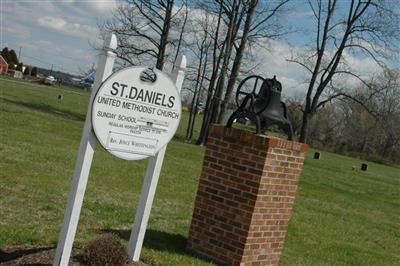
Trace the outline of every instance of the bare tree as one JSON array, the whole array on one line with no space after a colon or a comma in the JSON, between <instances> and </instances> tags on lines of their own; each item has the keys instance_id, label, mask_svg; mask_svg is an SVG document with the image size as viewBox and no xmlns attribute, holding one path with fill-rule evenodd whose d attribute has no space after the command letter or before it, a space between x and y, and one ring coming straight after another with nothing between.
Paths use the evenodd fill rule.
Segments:
<instances>
[{"instance_id":1,"label":"bare tree","mask_svg":"<svg viewBox=\"0 0 400 266\"><path fill-rule=\"evenodd\" d=\"M283 33L276 32L276 27L266 27L270 21L284 6L289 1L287 0L279 1L272 4L263 2L258 0L250 0L244 3L245 7L245 13L246 17L244 23L241 36L238 37L239 41L239 45L235 45L235 56L233 62L224 97L221 103L221 107L218 116L217 122L222 124L228 102L232 96L233 89L238 77L246 48L250 37L254 39L258 38L264 41L273 36L277 36ZM255 20L254 15L259 15ZM263 11L256 13L258 7L259 11Z\"/></svg>"},{"instance_id":2,"label":"bare tree","mask_svg":"<svg viewBox=\"0 0 400 266\"><path fill-rule=\"evenodd\" d=\"M303 103L302 98L301 100L299 96L293 96L291 97L286 99L285 102L287 106L288 116L290 119L292 126L294 134L294 135L298 135L300 131L302 122L302 118L301 115L303 111Z\"/></svg>"},{"instance_id":3,"label":"bare tree","mask_svg":"<svg viewBox=\"0 0 400 266\"><path fill-rule=\"evenodd\" d=\"M213 64L214 66L210 80L208 98L206 104L206 110L203 121L202 128L197 144L203 145L207 138L207 134L210 123L222 122L227 106L232 98L232 94L234 86L238 78L246 49L248 43L250 38L254 40L264 38L263 41L268 37L269 30L265 27L276 14L279 9L287 2L287 0L279 1L278 4L271 9L270 4L266 9L266 3L258 0L231 0L227 1L215 0L214 4L218 3L220 5L214 5L214 9L219 11L218 16L220 19L222 38L218 38L218 34L214 35L214 51ZM254 19L255 14L260 15ZM222 43L218 45L220 39ZM228 84L226 87L226 80Z\"/></svg>"},{"instance_id":4,"label":"bare tree","mask_svg":"<svg viewBox=\"0 0 400 266\"><path fill-rule=\"evenodd\" d=\"M212 68L207 91L207 94L200 134L196 143L197 145L201 145L205 144L207 137L208 128L212 119L213 113L213 109L215 89L215 84L217 80L221 62L224 54L223 51L226 43L226 39L221 41L220 38L220 33L223 32L223 13L224 9L223 5L223 1L219 1L218 5L216 5L217 11L217 16L216 27L211 29L212 30L208 33L212 39ZM203 8L213 14L216 12L208 7L210 6L205 6L203 2ZM215 2L212 3L216 4Z\"/></svg>"},{"instance_id":5,"label":"bare tree","mask_svg":"<svg viewBox=\"0 0 400 266\"><path fill-rule=\"evenodd\" d=\"M335 98L332 102L328 102L311 118L309 126L310 132L308 138L308 142L316 147L321 147L325 149L332 149L337 152L357 154L369 159L382 161L387 160L399 163L400 147L400 70L385 70L384 72L373 76L363 84L360 85L348 92L348 96ZM292 112L292 108L296 109L303 108L302 102L297 100L291 100L288 105L289 113L299 114L298 111ZM301 123L301 117L295 116L292 121L297 128Z\"/></svg>"},{"instance_id":6,"label":"bare tree","mask_svg":"<svg viewBox=\"0 0 400 266\"><path fill-rule=\"evenodd\" d=\"M227 29L227 33L224 41L225 47L224 45L223 58L221 68L219 72L215 90L215 94L213 100L211 108L211 117L210 122L214 123L218 122L218 115L220 111L223 95L226 76L228 75L228 67L230 63L237 34L245 14L245 7L241 1L237 0L232 0L231 4L229 5L226 4L222 5L227 22L228 20Z\"/></svg>"},{"instance_id":7,"label":"bare tree","mask_svg":"<svg viewBox=\"0 0 400 266\"><path fill-rule=\"evenodd\" d=\"M167 47L172 43L169 38L172 23L180 9L173 14L174 0L124 0L117 8L112 19L106 22L103 27L104 30L112 32L116 34L119 41L117 52L118 57L130 65L134 65L155 60L155 66L159 69L163 69L166 57Z\"/></svg>"},{"instance_id":8,"label":"bare tree","mask_svg":"<svg viewBox=\"0 0 400 266\"><path fill-rule=\"evenodd\" d=\"M186 141L191 142L192 140L194 127L198 111L198 107L201 98L201 94L208 64L208 56L209 49L212 43L209 37L210 25L213 20L208 14L204 12L199 20L194 21L194 23L199 24L201 28L198 32L194 32L194 36L195 42L193 45L193 53L198 59L198 65L196 71L196 75L195 82L188 123L186 135ZM192 27L193 30L196 27Z\"/></svg>"},{"instance_id":9,"label":"bare tree","mask_svg":"<svg viewBox=\"0 0 400 266\"><path fill-rule=\"evenodd\" d=\"M259 0L251 0L248 4L244 2L243 13L245 13L241 16L246 16L243 32L240 43L239 47L236 52L236 54L228 83L232 80L236 81L236 78L232 76L237 76L239 70L242 57L247 40L255 9ZM233 84L231 87L227 87L231 90L226 91L224 98L223 95L223 91L226 69L230 59L232 50L230 50L228 55L227 53L224 62L224 71L220 78L219 83L220 88L219 93L217 100L219 101L219 108L216 117L215 122L222 123L223 117L227 103L230 97L231 92L233 88ZM229 47L232 49L235 45L235 40L236 36L230 36L231 38ZM241 19L236 20L238 21L231 20L231 24L232 23L240 24L235 26L239 29L241 23Z\"/></svg>"},{"instance_id":10,"label":"bare tree","mask_svg":"<svg viewBox=\"0 0 400 266\"><path fill-rule=\"evenodd\" d=\"M379 126L380 136L376 138L379 142L377 149L382 157L388 157L394 150L394 149L399 147L400 141L400 72L397 70L386 70L383 74L379 75L378 78L372 81L371 87L376 87L377 92L371 98L370 103L375 115L373 115ZM364 91L366 90L364 85Z\"/></svg>"},{"instance_id":11,"label":"bare tree","mask_svg":"<svg viewBox=\"0 0 400 266\"><path fill-rule=\"evenodd\" d=\"M241 0L231 0L229 1L215 0L215 3L218 3L218 26L214 36L213 70L209 85L208 97L206 104L206 111L204 115L201 131L197 144L201 145L205 144L207 137L209 124L218 122L219 113L221 112L221 105L223 98L226 78L229 74L229 69L234 51L239 31L242 27L247 8L247 1ZM218 45L219 35L222 31L223 36L221 45Z\"/></svg>"},{"instance_id":12,"label":"bare tree","mask_svg":"<svg viewBox=\"0 0 400 266\"><path fill-rule=\"evenodd\" d=\"M317 0L308 2L314 16L316 29L315 43L307 54L294 57L287 61L296 63L305 69L310 75L305 101L300 136L300 142L307 142L309 123L320 107L333 99L346 96L341 90L326 90L333 84L335 76L348 75L365 83L360 74L352 70L346 63L344 55L346 50L357 54L361 53L374 59L379 65L384 66L383 58L396 47L396 40L399 40L399 16L390 5L395 2L385 1L361 0L342 1L334 0L325 1Z\"/></svg>"},{"instance_id":13,"label":"bare tree","mask_svg":"<svg viewBox=\"0 0 400 266\"><path fill-rule=\"evenodd\" d=\"M84 69L79 67L79 75L83 77L86 77L96 72L96 66L93 62L91 65Z\"/></svg>"},{"instance_id":14,"label":"bare tree","mask_svg":"<svg viewBox=\"0 0 400 266\"><path fill-rule=\"evenodd\" d=\"M187 0L183 0L183 4L182 6L183 12L181 20L182 20L181 25L180 32L179 30L179 35L177 43L177 46L173 62L172 69L173 71L176 65L176 62L181 51L181 47L183 46L184 42L184 38L185 30L187 23L187 22L189 15L189 9Z\"/></svg>"}]
</instances>

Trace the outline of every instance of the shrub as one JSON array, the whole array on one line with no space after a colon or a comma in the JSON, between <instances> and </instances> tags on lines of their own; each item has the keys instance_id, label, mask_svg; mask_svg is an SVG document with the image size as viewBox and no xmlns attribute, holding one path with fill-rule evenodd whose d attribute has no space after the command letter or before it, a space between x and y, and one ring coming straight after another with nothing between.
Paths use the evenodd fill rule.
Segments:
<instances>
[{"instance_id":1,"label":"shrub","mask_svg":"<svg viewBox=\"0 0 400 266\"><path fill-rule=\"evenodd\" d=\"M119 266L126 265L128 259L128 255L126 249L123 245L118 237L112 234L105 234L96 238L89 242L84 251L85 256L87 264L91 266Z\"/></svg>"},{"instance_id":2,"label":"shrub","mask_svg":"<svg viewBox=\"0 0 400 266\"><path fill-rule=\"evenodd\" d=\"M23 69L23 64L21 63L20 62L17 66L16 70L19 71L23 72L22 71Z\"/></svg>"},{"instance_id":3,"label":"shrub","mask_svg":"<svg viewBox=\"0 0 400 266\"><path fill-rule=\"evenodd\" d=\"M37 75L37 68L35 67L33 67L31 71L31 76L32 76L36 77Z\"/></svg>"}]
</instances>

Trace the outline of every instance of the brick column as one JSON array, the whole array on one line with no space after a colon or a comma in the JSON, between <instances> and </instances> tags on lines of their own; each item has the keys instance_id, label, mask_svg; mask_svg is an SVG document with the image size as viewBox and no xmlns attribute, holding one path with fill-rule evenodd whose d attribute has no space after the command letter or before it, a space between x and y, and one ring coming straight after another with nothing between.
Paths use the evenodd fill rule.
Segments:
<instances>
[{"instance_id":1,"label":"brick column","mask_svg":"<svg viewBox=\"0 0 400 266\"><path fill-rule=\"evenodd\" d=\"M202 172L197 194L187 247L193 252L222 264L235 265L278 265L291 215L299 179L307 149L307 145L281 139L257 135L252 132L216 125L211 126L204 159Z\"/></svg>"}]
</instances>

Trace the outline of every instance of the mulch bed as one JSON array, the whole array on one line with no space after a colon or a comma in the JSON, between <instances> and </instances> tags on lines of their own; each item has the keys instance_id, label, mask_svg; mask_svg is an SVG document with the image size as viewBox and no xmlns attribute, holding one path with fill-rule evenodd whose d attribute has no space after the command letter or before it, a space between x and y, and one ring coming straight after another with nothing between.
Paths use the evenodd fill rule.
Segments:
<instances>
[{"instance_id":1,"label":"mulch bed","mask_svg":"<svg viewBox=\"0 0 400 266\"><path fill-rule=\"evenodd\" d=\"M23 266L52 266L55 252L55 248L51 247L28 248L21 246L14 246L4 249L0 250L0 265L5 266L12 266L16 265ZM81 266L85 265L85 258L82 249L74 248L72 252L69 265L72 266ZM126 266L150 266L142 262L127 262Z\"/></svg>"}]
</instances>

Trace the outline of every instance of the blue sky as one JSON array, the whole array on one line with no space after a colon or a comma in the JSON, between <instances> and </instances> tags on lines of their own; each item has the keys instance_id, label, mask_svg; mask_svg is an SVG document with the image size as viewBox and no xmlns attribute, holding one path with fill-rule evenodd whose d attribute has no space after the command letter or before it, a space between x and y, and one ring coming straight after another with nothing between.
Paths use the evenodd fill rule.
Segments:
<instances>
[{"instance_id":1,"label":"blue sky","mask_svg":"<svg viewBox=\"0 0 400 266\"><path fill-rule=\"evenodd\" d=\"M117 5L116 0L79 1L75 0L58 1L40 0L0 0L0 47L8 47L13 49L18 53L21 46L21 61L27 64L50 68L53 63L53 69L78 74L87 69L93 64L97 62L96 52L91 45L100 45L98 24L112 17L112 11ZM306 31L298 31L280 40L271 41L268 45L269 49L255 51L261 64L258 70L260 75L271 76L276 75L291 94L303 90L304 72L296 65L285 62L292 52L304 50L304 44L310 41L310 36ZM312 14L306 1L300 0L294 0L291 10L284 19L284 23L292 27L308 28L310 34L312 29L311 24ZM347 55L352 65L366 75L376 72L378 68L371 59Z\"/></svg>"}]
</instances>

